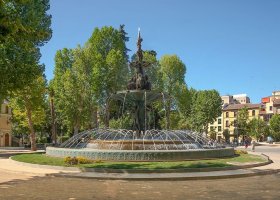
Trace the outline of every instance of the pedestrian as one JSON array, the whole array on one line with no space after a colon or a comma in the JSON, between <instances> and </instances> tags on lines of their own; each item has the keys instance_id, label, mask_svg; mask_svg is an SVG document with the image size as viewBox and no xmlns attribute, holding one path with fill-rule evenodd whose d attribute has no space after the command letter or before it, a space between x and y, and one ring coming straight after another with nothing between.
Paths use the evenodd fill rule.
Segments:
<instances>
[{"instance_id":1,"label":"pedestrian","mask_svg":"<svg viewBox=\"0 0 280 200\"><path fill-rule=\"evenodd\" d=\"M246 136L244 140L245 148L246 150L249 144L249 142Z\"/></svg>"},{"instance_id":2,"label":"pedestrian","mask_svg":"<svg viewBox=\"0 0 280 200\"><path fill-rule=\"evenodd\" d=\"M252 150L254 153L255 149L256 143L254 139L252 142Z\"/></svg>"}]
</instances>

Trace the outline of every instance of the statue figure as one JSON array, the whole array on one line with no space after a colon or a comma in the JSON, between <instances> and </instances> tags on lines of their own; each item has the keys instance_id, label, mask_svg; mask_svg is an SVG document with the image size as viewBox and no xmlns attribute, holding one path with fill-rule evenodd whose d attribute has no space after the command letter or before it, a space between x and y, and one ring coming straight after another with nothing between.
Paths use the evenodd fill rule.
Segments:
<instances>
[{"instance_id":1,"label":"statue figure","mask_svg":"<svg viewBox=\"0 0 280 200\"><path fill-rule=\"evenodd\" d=\"M141 37L140 32L140 28L138 32L138 36L137 45L138 49L136 55L137 53L137 60L133 62L130 63L130 67L135 67L136 69L136 73L127 84L127 89L130 90L136 90L134 89L141 90L151 90L151 84L148 80L148 76L144 73L143 67L147 67L151 64L150 63L143 61L143 55L141 47L141 43L143 40Z\"/></svg>"}]
</instances>

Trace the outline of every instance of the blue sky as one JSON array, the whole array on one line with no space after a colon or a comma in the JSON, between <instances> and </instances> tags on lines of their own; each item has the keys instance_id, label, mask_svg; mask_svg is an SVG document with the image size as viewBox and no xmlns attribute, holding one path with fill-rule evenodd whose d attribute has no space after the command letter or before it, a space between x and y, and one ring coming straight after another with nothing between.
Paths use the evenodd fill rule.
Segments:
<instances>
[{"instance_id":1,"label":"blue sky","mask_svg":"<svg viewBox=\"0 0 280 200\"><path fill-rule=\"evenodd\" d=\"M217 89L221 95L247 93L254 103L260 102L261 97L271 95L271 91L280 90L280 12L280 0L274 0L144 0L50 0L51 7L49 12L52 16L52 25L53 35L51 40L41 48L41 62L46 65L46 75L49 81L53 76L55 51L64 48L73 48L86 42L95 27L110 26L117 28L123 23L130 39L126 46L134 52L136 48L137 30L141 27L141 34L144 39L142 49L147 50L156 50L159 58L165 54L177 54L186 65L187 71L185 80L189 87L197 89Z\"/></svg>"}]
</instances>

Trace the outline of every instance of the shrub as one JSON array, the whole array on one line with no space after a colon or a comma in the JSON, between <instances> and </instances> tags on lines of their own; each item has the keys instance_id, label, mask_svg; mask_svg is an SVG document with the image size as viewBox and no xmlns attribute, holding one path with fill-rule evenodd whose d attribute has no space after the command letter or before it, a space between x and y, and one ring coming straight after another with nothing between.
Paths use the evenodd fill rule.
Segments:
<instances>
[{"instance_id":1,"label":"shrub","mask_svg":"<svg viewBox=\"0 0 280 200\"><path fill-rule=\"evenodd\" d=\"M83 157L77 157L78 163L79 164L90 164L94 162L93 160Z\"/></svg>"},{"instance_id":2,"label":"shrub","mask_svg":"<svg viewBox=\"0 0 280 200\"><path fill-rule=\"evenodd\" d=\"M89 164L94 163L94 160L93 160L83 157L79 156L81 157L72 157L68 156L64 158L64 163L68 165L72 165L83 164ZM97 160L96 162L98 162Z\"/></svg>"},{"instance_id":3,"label":"shrub","mask_svg":"<svg viewBox=\"0 0 280 200\"><path fill-rule=\"evenodd\" d=\"M244 150L235 150L235 152L234 150L235 154L239 155L244 154L248 154L248 152Z\"/></svg>"},{"instance_id":4,"label":"shrub","mask_svg":"<svg viewBox=\"0 0 280 200\"><path fill-rule=\"evenodd\" d=\"M72 157L68 156L64 158L64 163L68 165L77 165L78 163L78 159L76 157Z\"/></svg>"}]
</instances>

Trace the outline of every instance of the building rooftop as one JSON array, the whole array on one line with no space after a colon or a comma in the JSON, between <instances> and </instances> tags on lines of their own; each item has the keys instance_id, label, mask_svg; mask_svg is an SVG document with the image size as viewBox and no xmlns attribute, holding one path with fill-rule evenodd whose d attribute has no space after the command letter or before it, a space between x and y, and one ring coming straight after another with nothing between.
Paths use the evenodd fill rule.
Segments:
<instances>
[{"instance_id":1,"label":"building rooftop","mask_svg":"<svg viewBox=\"0 0 280 200\"><path fill-rule=\"evenodd\" d=\"M247 94L237 94L233 95L234 98L245 97L247 97Z\"/></svg>"},{"instance_id":2,"label":"building rooftop","mask_svg":"<svg viewBox=\"0 0 280 200\"><path fill-rule=\"evenodd\" d=\"M247 109L259 108L263 105L261 104L230 104L223 108L224 111L229 110L237 110L241 109L245 107L249 108Z\"/></svg>"},{"instance_id":3,"label":"building rooftop","mask_svg":"<svg viewBox=\"0 0 280 200\"><path fill-rule=\"evenodd\" d=\"M274 99L273 102L274 105L280 105L280 99Z\"/></svg>"}]
</instances>

